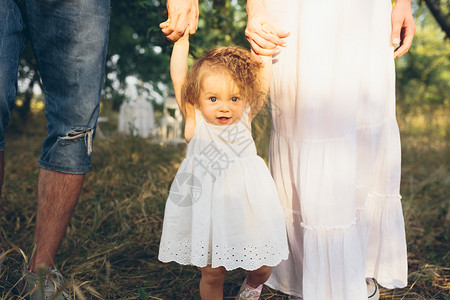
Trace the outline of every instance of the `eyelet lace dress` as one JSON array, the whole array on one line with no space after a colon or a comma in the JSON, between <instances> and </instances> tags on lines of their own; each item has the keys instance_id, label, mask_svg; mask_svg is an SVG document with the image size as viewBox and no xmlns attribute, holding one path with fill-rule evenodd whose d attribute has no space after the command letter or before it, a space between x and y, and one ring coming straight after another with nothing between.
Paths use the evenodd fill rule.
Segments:
<instances>
[{"instance_id":1,"label":"eyelet lace dress","mask_svg":"<svg viewBox=\"0 0 450 300\"><path fill-rule=\"evenodd\" d=\"M195 113L196 121L195 135L188 145L186 157L181 164L172 184L166 205L158 259L164 262L174 261L181 264L202 267L210 265L214 268L222 266L229 270L240 268L247 270L254 270L264 265L275 266L288 257L288 253L284 213L272 178L264 160L257 155L248 120L248 107L242 119L233 125L219 126L207 123L197 109Z\"/></svg>"}]
</instances>

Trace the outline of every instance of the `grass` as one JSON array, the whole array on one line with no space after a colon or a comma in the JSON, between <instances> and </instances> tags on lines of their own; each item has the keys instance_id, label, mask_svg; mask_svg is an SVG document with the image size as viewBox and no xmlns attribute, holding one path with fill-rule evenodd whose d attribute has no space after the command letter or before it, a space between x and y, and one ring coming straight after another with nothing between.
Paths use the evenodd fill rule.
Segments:
<instances>
[{"instance_id":1,"label":"grass","mask_svg":"<svg viewBox=\"0 0 450 300\"><path fill-rule=\"evenodd\" d=\"M198 299L199 271L193 267L159 263L157 257L164 207L170 184L184 155L184 146L163 146L146 139L115 135L113 121L101 124L107 139L96 139L93 157L93 171L87 175L80 200L59 250L55 263L69 281L78 299ZM406 289L382 290L382 299L450 299L450 256L449 170L448 123L440 124L438 128L430 128L425 125L412 126L414 119L401 122L403 143L403 174L402 189L409 254L409 285ZM6 257L5 267L0 275L0 299L20 299L24 296L17 284L21 279L21 266L31 252L36 206L37 159L45 132L42 114L35 114L24 123L14 118L8 130L5 157L6 175L0 213L0 245L9 251ZM224 289L225 297L231 299L237 292L244 276L244 271L236 270L228 274ZM260 153L267 157L267 134L261 134L268 125L261 119L255 128ZM262 299L287 299L284 295L264 287Z\"/></svg>"}]
</instances>

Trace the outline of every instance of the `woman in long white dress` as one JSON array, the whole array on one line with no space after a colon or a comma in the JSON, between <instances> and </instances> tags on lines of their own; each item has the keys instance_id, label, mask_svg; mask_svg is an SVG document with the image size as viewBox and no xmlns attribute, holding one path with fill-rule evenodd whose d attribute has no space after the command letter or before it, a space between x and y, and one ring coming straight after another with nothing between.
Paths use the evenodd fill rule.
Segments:
<instances>
[{"instance_id":1,"label":"woman in long white dress","mask_svg":"<svg viewBox=\"0 0 450 300\"><path fill-rule=\"evenodd\" d=\"M410 0L398 0L394 9L390 0L247 0L248 22L246 34L255 53L273 55L274 77L271 88L272 127L270 149L270 166L286 216L286 223L291 257L275 268L267 284L287 294L305 299L368 299L366 278L375 278L380 285L389 288L405 287L407 283L407 260L404 224L399 192L400 176L400 139L395 114L395 78L394 59L408 50L415 32ZM286 44L280 53L277 46Z\"/></svg>"}]
</instances>

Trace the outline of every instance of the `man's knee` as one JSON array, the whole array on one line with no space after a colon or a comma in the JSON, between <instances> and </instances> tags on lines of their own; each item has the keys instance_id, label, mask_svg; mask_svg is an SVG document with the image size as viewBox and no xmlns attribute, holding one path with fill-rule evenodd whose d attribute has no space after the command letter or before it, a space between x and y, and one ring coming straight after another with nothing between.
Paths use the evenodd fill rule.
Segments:
<instances>
[{"instance_id":1,"label":"man's knee","mask_svg":"<svg viewBox=\"0 0 450 300\"><path fill-rule=\"evenodd\" d=\"M94 132L93 128L83 127L76 127L71 129L63 135L54 137L49 136L44 143L41 157L39 160L39 166L44 169L59 172L73 174L84 174L90 171L91 165L91 157Z\"/></svg>"}]
</instances>

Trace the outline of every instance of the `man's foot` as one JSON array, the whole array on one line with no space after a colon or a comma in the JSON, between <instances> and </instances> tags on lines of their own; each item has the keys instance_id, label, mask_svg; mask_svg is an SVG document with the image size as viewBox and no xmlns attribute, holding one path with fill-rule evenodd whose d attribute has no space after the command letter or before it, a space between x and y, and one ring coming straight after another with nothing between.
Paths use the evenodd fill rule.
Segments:
<instances>
[{"instance_id":1,"label":"man's foot","mask_svg":"<svg viewBox=\"0 0 450 300\"><path fill-rule=\"evenodd\" d=\"M65 280L63 276L57 269L49 268L47 269L43 268L38 271L38 273L31 272L24 267L23 271L23 275L25 282L25 292L24 296L29 297L30 300L44 300L51 299L62 300L69 299L69 295L65 289Z\"/></svg>"},{"instance_id":2,"label":"man's foot","mask_svg":"<svg viewBox=\"0 0 450 300\"><path fill-rule=\"evenodd\" d=\"M262 289L262 284L255 288L254 288L247 284L247 277L246 277L238 293L237 299L257 300L259 299Z\"/></svg>"},{"instance_id":3,"label":"man's foot","mask_svg":"<svg viewBox=\"0 0 450 300\"><path fill-rule=\"evenodd\" d=\"M380 295L379 294L379 289L377 284L373 278L366 278L367 289L368 299L371 300L378 300Z\"/></svg>"}]
</instances>

